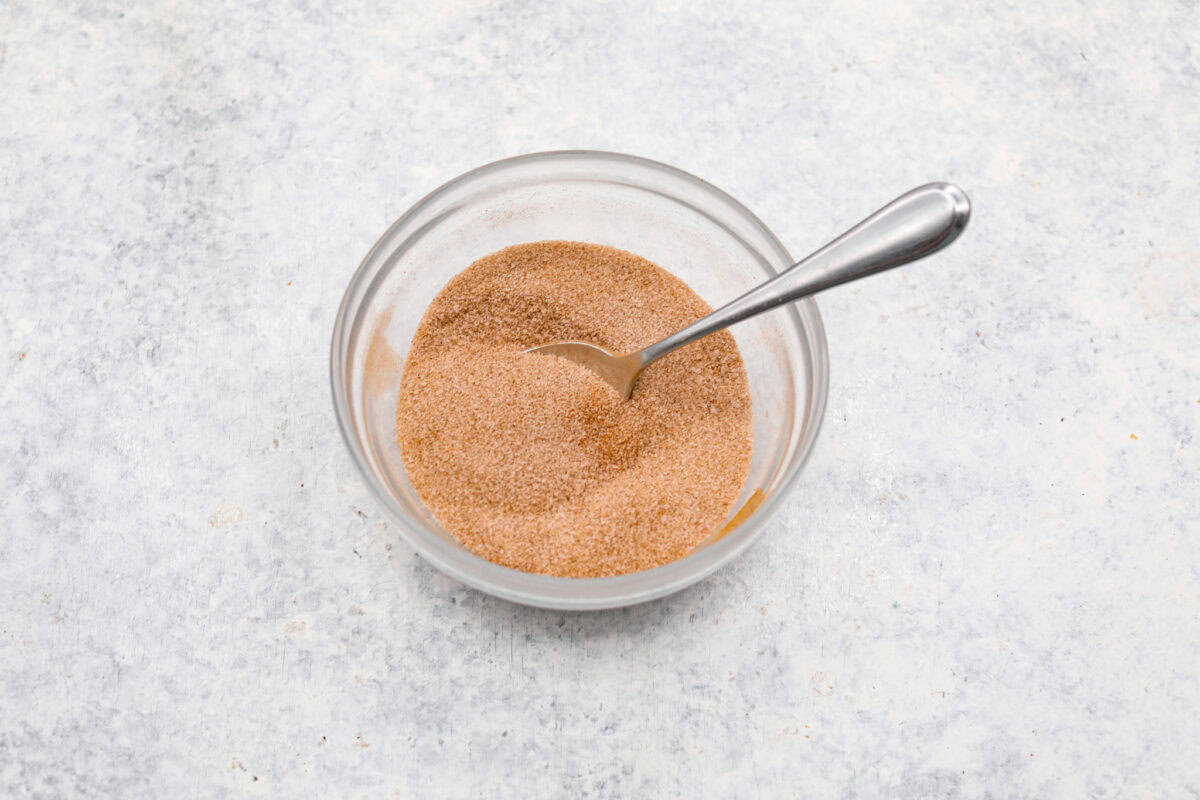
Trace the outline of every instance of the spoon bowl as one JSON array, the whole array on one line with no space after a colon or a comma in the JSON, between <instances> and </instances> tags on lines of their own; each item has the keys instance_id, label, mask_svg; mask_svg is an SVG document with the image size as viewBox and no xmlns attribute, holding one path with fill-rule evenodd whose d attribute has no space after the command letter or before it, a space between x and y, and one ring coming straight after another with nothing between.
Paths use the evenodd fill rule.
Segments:
<instances>
[{"instance_id":1,"label":"spoon bowl","mask_svg":"<svg viewBox=\"0 0 1200 800\"><path fill-rule=\"evenodd\" d=\"M612 353L598 346L580 341L565 341L531 348L524 352L562 357L591 370L612 387L624 400L630 397L633 385L645 364L638 353L624 355Z\"/></svg>"}]
</instances>

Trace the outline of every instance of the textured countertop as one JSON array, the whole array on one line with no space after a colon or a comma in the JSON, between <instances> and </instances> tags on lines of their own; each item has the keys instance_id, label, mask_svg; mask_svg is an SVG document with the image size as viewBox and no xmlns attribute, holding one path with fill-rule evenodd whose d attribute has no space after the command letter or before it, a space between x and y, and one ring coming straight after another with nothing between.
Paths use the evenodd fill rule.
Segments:
<instances>
[{"instance_id":1,"label":"textured countertop","mask_svg":"<svg viewBox=\"0 0 1200 800\"><path fill-rule=\"evenodd\" d=\"M11 0L0 8L0 488L0 797L778 798L791 797L1194 797L1200 795L1200 13L1195 2L1065 3L1051 12L979 3L813 5L700 2L390 3L386 2L148 3ZM961 183L976 203L971 229L941 258L822 296L833 370L828 412L818 447L797 489L754 549L712 578L662 602L582 616L520 608L462 587L416 558L370 500L336 432L327 385L328 341L340 294L361 257L390 222L441 181L494 158L553 148L603 148L658 158L693 172L738 196L800 255L908 187L937 178Z\"/></svg>"}]
</instances>

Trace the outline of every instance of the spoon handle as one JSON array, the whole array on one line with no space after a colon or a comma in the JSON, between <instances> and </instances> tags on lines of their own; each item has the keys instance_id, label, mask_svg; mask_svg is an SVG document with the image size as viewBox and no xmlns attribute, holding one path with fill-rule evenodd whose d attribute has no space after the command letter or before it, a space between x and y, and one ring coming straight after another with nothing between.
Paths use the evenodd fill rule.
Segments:
<instances>
[{"instance_id":1,"label":"spoon handle","mask_svg":"<svg viewBox=\"0 0 1200 800\"><path fill-rule=\"evenodd\" d=\"M697 321L641 351L639 355L643 366L677 348L709 334L776 307L836 286L923 258L950 244L966 226L970 215L970 203L964 192L952 184L939 182L921 186L902 195L823 247L778 275Z\"/></svg>"}]
</instances>

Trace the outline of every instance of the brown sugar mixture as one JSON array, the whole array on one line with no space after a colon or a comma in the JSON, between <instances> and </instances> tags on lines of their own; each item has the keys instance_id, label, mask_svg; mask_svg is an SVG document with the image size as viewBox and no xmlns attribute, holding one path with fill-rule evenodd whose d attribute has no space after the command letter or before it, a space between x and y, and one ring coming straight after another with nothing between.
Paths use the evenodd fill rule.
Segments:
<instances>
[{"instance_id":1,"label":"brown sugar mixture","mask_svg":"<svg viewBox=\"0 0 1200 800\"><path fill-rule=\"evenodd\" d=\"M546 241L509 247L478 260L450 281L430 305L416 332L401 381L396 421L403 461L413 485L438 522L470 550L493 562L523 571L573 577L617 575L651 568L685 556L720 527L746 480L752 451L751 400L745 369L731 334L722 331L676 351L644 370L628 402L589 370L556 356L525 354L525 348L561 340L583 340L616 352L630 352L652 343L712 310L686 284L653 263L620 249L578 242Z\"/></svg>"}]
</instances>

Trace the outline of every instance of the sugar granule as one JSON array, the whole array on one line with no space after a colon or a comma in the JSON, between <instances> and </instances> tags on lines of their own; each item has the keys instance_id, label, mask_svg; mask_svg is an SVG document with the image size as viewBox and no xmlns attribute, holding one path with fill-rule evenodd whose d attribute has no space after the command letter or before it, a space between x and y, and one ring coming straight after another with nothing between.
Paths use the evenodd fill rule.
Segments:
<instances>
[{"instance_id":1,"label":"sugar granule","mask_svg":"<svg viewBox=\"0 0 1200 800\"><path fill-rule=\"evenodd\" d=\"M429 306L415 334L402 377L396 417L397 435L405 467L417 492L439 523L471 551L496 563L529 572L576 577L617 575L656 567L687 555L723 523L746 480L752 449L751 398L745 369L732 336L723 330L664 357L643 372L628 402L587 369L559 357L523 353L528 347L563 340L583 340L620 353L642 348L712 310L685 283L651 262L616 248L578 242L546 241L508 247L476 261L450 281Z\"/></svg>"}]
</instances>

